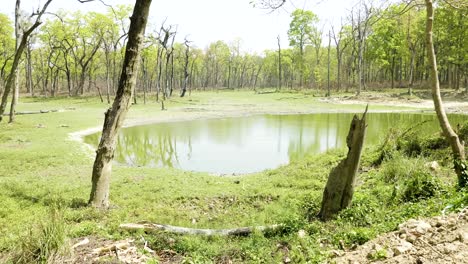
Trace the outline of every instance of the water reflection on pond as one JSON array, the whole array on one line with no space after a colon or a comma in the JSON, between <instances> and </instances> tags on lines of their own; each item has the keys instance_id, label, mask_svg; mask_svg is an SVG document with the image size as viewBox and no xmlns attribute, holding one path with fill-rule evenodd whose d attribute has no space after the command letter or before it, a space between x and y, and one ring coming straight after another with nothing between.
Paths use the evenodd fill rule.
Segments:
<instances>
[{"instance_id":1,"label":"water reflection on pond","mask_svg":"<svg viewBox=\"0 0 468 264\"><path fill-rule=\"evenodd\" d=\"M116 161L132 166L171 167L188 170L227 174L234 173L248 173L276 167L308 154L322 153L330 149L345 147L346 137L353 114L335 113L323 114L291 115L267 115L233 118L199 120L157 124L133 127L123 129L119 136L115 157ZM434 133L439 130L435 115L421 114L381 113L368 115L369 122L365 145L378 143L389 128L411 126L426 120L432 120L419 127L425 133ZM99 134L86 136L85 141L96 146L99 139ZM467 122L468 117L457 115L450 118L455 123Z\"/></svg>"}]
</instances>

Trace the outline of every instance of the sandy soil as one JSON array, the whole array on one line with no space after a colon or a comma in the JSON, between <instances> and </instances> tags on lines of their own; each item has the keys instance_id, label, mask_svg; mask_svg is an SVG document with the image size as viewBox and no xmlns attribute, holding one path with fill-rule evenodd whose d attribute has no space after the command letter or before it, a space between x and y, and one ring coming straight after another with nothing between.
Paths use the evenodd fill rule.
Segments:
<instances>
[{"instance_id":1,"label":"sandy soil","mask_svg":"<svg viewBox=\"0 0 468 264\"><path fill-rule=\"evenodd\" d=\"M336 104L366 104L384 106L401 107L405 107L419 109L423 109L429 111L433 111L434 105L432 99L428 99L426 95L422 95L421 98L406 98L398 95L380 94L364 94L358 97L352 96L346 96L326 98L320 99L321 101ZM457 113L468 114L468 97L464 95L455 95L451 94L446 96L443 100L444 107L448 113Z\"/></svg>"}]
</instances>

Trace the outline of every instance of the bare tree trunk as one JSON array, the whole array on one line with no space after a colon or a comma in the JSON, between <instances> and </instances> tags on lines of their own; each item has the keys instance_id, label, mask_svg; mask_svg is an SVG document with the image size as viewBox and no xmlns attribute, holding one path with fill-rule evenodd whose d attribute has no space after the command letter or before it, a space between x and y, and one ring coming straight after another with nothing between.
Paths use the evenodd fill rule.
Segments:
<instances>
[{"instance_id":1,"label":"bare tree trunk","mask_svg":"<svg viewBox=\"0 0 468 264\"><path fill-rule=\"evenodd\" d=\"M107 103L110 104L110 92L111 88L110 73L111 64L110 57L110 53L109 49L106 43L105 47L105 51L106 69L106 74L105 72L106 78L106 95Z\"/></svg>"},{"instance_id":2,"label":"bare tree trunk","mask_svg":"<svg viewBox=\"0 0 468 264\"><path fill-rule=\"evenodd\" d=\"M33 82L32 71L31 52L31 47L30 43L27 43L26 60L26 78L27 92L31 94L31 96L34 96Z\"/></svg>"},{"instance_id":3,"label":"bare tree trunk","mask_svg":"<svg viewBox=\"0 0 468 264\"><path fill-rule=\"evenodd\" d=\"M445 112L440 93L440 86L438 77L437 64L433 42L433 33L434 11L432 0L425 0L426 6L426 41L428 62L430 66L430 77L432 89L432 95L437 116L441 127L447 140L451 147L454 160L454 168L458 178L458 184L460 188L468 186L468 170L465 158L464 147L459 139L457 134L452 129Z\"/></svg>"},{"instance_id":4,"label":"bare tree trunk","mask_svg":"<svg viewBox=\"0 0 468 264\"><path fill-rule=\"evenodd\" d=\"M357 174L367 126L366 122L367 106L363 116L360 120L356 114L353 118L348 135L346 140L348 148L348 152L347 157L343 160L331 171L324 191L321 210L319 216L322 220L326 221L332 218L335 214L349 206L352 200L354 189L354 184Z\"/></svg>"},{"instance_id":5,"label":"bare tree trunk","mask_svg":"<svg viewBox=\"0 0 468 264\"><path fill-rule=\"evenodd\" d=\"M330 79L330 55L331 37L331 33L329 30L328 38L329 36L328 49L328 57L327 74L327 97L329 97L331 96Z\"/></svg>"},{"instance_id":6,"label":"bare tree trunk","mask_svg":"<svg viewBox=\"0 0 468 264\"><path fill-rule=\"evenodd\" d=\"M112 168L112 162L115 150L117 135L124 121L127 112L131 104L132 95L136 82L138 67L140 62L139 57L144 37L144 33L147 21L151 0L136 0L133 13L131 19L129 34L121 75L119 82L116 96L112 107L107 110L105 116L102 134L100 142L96 152L96 158L93 166L92 181L92 187L89 202L91 206L99 208L107 208L109 205L109 194L110 180Z\"/></svg>"},{"instance_id":7,"label":"bare tree trunk","mask_svg":"<svg viewBox=\"0 0 468 264\"><path fill-rule=\"evenodd\" d=\"M189 42L186 38L184 44L186 47L185 56L184 73L184 77L183 88L180 97L184 97L187 90L187 87L189 79L188 67L189 65L189 55L190 49ZM228 82L229 84L229 81Z\"/></svg>"},{"instance_id":8,"label":"bare tree trunk","mask_svg":"<svg viewBox=\"0 0 468 264\"><path fill-rule=\"evenodd\" d=\"M409 78L408 95L412 96L412 90L414 82L414 66L415 52L412 48L410 58L410 67Z\"/></svg>"},{"instance_id":9,"label":"bare tree trunk","mask_svg":"<svg viewBox=\"0 0 468 264\"><path fill-rule=\"evenodd\" d=\"M17 51L21 41L21 33L20 16L20 6L21 0L16 0L15 11L15 47ZM12 108L14 112L15 107L18 102L19 98L19 70L16 70L14 74L15 74L15 84L13 97L12 104ZM9 121L12 122L12 120Z\"/></svg>"},{"instance_id":10,"label":"bare tree trunk","mask_svg":"<svg viewBox=\"0 0 468 264\"><path fill-rule=\"evenodd\" d=\"M23 34L20 45L19 45L17 51L16 49L15 55L8 79L7 80L5 88L2 96L2 100L0 104L0 122L2 121L3 115L5 111L9 94L14 84L15 74L17 70L21 56L23 52L27 42L29 36L35 29L41 25L40 19L45 11L52 0L48 0L44 5L42 9L39 13L34 24L26 31ZM10 121L12 118L10 116Z\"/></svg>"},{"instance_id":11,"label":"bare tree trunk","mask_svg":"<svg viewBox=\"0 0 468 264\"><path fill-rule=\"evenodd\" d=\"M13 73L14 75L14 88L13 95L10 108L9 123L15 122L14 121L15 117L14 112L15 114L15 109L18 102L19 92L19 71L17 67ZM16 0L15 11L15 50L17 53L21 40L21 35L20 31L21 29L19 20L20 18L20 6L21 0Z\"/></svg>"},{"instance_id":12,"label":"bare tree trunk","mask_svg":"<svg viewBox=\"0 0 468 264\"><path fill-rule=\"evenodd\" d=\"M143 101L145 105L146 103L146 99L147 85L148 81L147 66L146 62L144 57L142 55L141 60L142 67L143 89Z\"/></svg>"},{"instance_id":13,"label":"bare tree trunk","mask_svg":"<svg viewBox=\"0 0 468 264\"><path fill-rule=\"evenodd\" d=\"M282 63L281 50L280 37L278 34L277 38L278 50L278 91L280 91L282 87ZM257 79L258 75L258 73L255 80L255 84L256 84ZM255 89L255 85L254 86Z\"/></svg>"}]
</instances>

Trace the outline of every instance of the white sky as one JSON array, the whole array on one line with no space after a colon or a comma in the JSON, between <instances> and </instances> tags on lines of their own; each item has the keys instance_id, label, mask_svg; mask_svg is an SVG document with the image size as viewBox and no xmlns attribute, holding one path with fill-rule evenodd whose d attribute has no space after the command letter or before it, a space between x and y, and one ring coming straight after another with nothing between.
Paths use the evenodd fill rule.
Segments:
<instances>
[{"instance_id":1,"label":"white sky","mask_svg":"<svg viewBox=\"0 0 468 264\"><path fill-rule=\"evenodd\" d=\"M280 35L283 48L288 46L287 35L290 20L290 13L298 7L312 11L320 17L320 27L327 31L330 27L330 22L339 27L341 19L347 16L352 6L357 0L291 0L284 7L274 12L255 8L250 4L251 0L153 0L150 13L150 22L149 29L159 28L162 21L167 18L166 24L178 24L178 41L182 41L187 34L195 46L205 48L209 43L219 40L225 40L228 44L236 39L241 38L241 50L245 51L261 53L266 49L277 49L277 44L276 36ZM50 5L48 11L53 12L59 9L63 9L71 11L80 10L85 11L89 10L101 12L106 12L107 8L98 1L80 4L77 0L54 0ZM22 0L21 6L24 11L31 12L46 0ZM12 17L14 12L15 0L3 0L0 9L0 13L5 13ZM133 5L136 1L128 0L103 0L108 4L112 5L123 4L129 4Z\"/></svg>"}]
</instances>

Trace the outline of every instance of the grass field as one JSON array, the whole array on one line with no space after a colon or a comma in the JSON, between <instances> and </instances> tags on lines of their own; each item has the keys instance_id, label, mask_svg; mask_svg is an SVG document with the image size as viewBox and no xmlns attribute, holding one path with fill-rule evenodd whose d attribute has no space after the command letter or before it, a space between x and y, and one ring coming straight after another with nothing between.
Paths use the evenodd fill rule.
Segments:
<instances>
[{"instance_id":1,"label":"grass field","mask_svg":"<svg viewBox=\"0 0 468 264\"><path fill-rule=\"evenodd\" d=\"M52 99L34 98L23 98L18 106L18 111L46 110L57 109L61 112L19 116L14 124L0 123L0 235L0 253L6 256L25 253L24 240L43 234L35 231L55 221L64 226L63 233L67 239L89 236L116 239L144 235L154 250L172 249L185 260L197 263L216 262L227 259L237 262L254 263L280 263L286 256L295 262L319 262L330 257L329 250L345 245L360 244L382 232L393 230L401 222L408 218L438 213L447 206L452 206L452 211L468 202L467 193L455 191L455 178L446 147L409 156L404 150L414 144L414 139L395 139L395 143L404 147L389 149L389 154L377 165L375 161L381 153L376 146L368 146L364 153L361 173L352 208L343 211L336 219L325 224L313 218L320 208L321 195L329 172L344 155L344 151L334 151L322 155L308 157L283 167L245 176L219 177L167 168L132 168L114 165L110 196L112 207L109 211L100 211L86 207L91 185L91 175L93 152L70 134L92 128L100 129L107 106L94 97ZM250 91L221 92L197 92L186 98L174 98L166 102L167 111L160 111L160 105L153 101L132 106L127 118L127 125L146 123L235 116L266 113L362 112L365 106L333 104L322 102L311 94L295 93L254 94ZM181 236L162 233L154 235L132 234L118 229L118 224L143 220L173 225L198 228L228 228L282 223L286 226L274 234L255 234L249 237L237 238ZM425 183L417 188L433 190L430 196L408 197L407 189L415 185L414 181ZM402 111L410 108L370 105L370 111ZM443 167L434 173L425 167L425 163L436 159ZM417 136L422 147L438 135ZM303 238L296 234L302 229L308 234ZM423 177L431 181L415 181ZM279 245L289 250L279 250Z\"/></svg>"}]
</instances>

